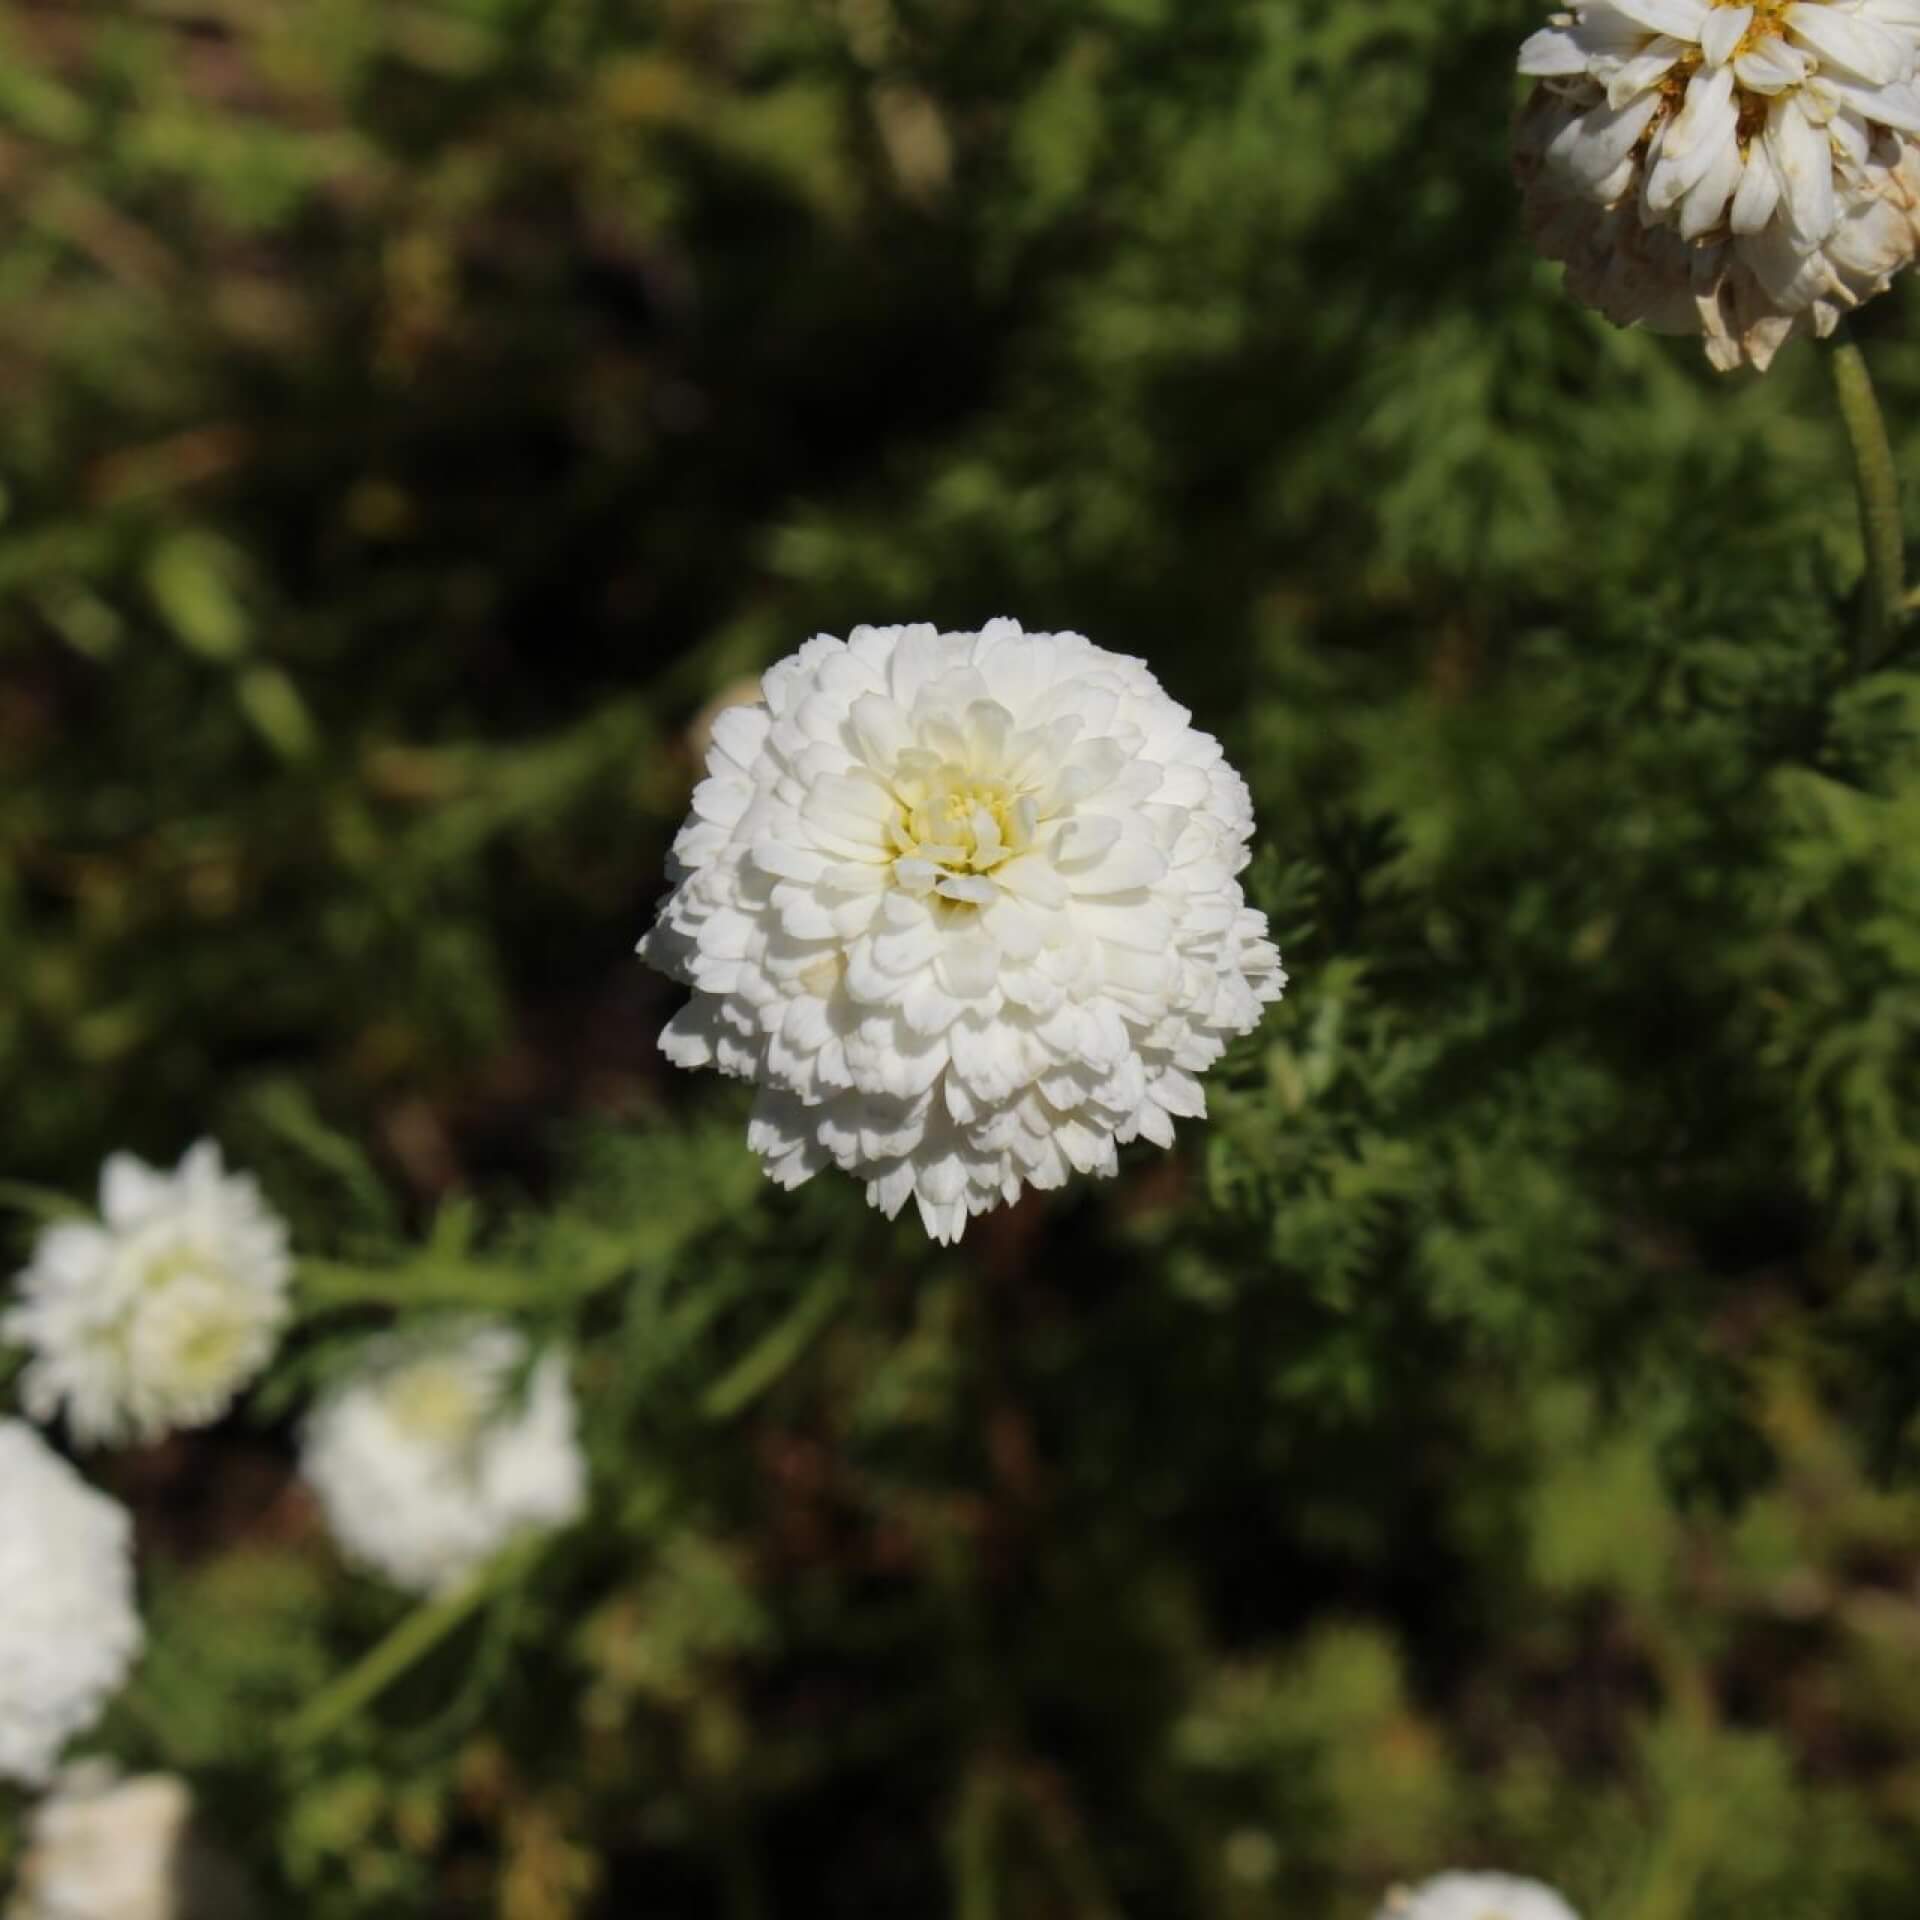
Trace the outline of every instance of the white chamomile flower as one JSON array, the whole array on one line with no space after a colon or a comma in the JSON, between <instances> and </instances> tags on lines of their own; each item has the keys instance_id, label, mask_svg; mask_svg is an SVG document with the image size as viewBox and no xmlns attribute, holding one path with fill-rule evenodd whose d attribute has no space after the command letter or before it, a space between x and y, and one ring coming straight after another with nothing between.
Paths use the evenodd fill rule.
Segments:
<instances>
[{"instance_id":1,"label":"white chamomile flower","mask_svg":"<svg viewBox=\"0 0 1920 1920\"><path fill-rule=\"evenodd\" d=\"M1537 1881L1496 1873L1447 1872L1414 1887L1390 1893L1376 1920L1580 1920L1561 1895Z\"/></svg>"},{"instance_id":2,"label":"white chamomile flower","mask_svg":"<svg viewBox=\"0 0 1920 1920\"><path fill-rule=\"evenodd\" d=\"M68 1740L92 1725L122 1683L143 1639L134 1594L131 1521L122 1506L92 1488L25 1423L0 1418L0 1777L35 1785L47 1779Z\"/></svg>"},{"instance_id":3,"label":"white chamomile flower","mask_svg":"<svg viewBox=\"0 0 1920 1920\"><path fill-rule=\"evenodd\" d=\"M63 1414L74 1437L84 1444L152 1441L171 1430L201 1426L216 1420L274 1353L286 1314L291 1267L285 1226L265 1205L252 1178L225 1173L217 1145L201 1141L168 1174L123 1153L108 1158L101 1177L100 1220L58 1222L44 1230L18 1283L18 1301L0 1320L0 1336L31 1351L20 1387L27 1412L42 1422Z\"/></svg>"},{"instance_id":4,"label":"white chamomile flower","mask_svg":"<svg viewBox=\"0 0 1920 1920\"><path fill-rule=\"evenodd\" d=\"M180 1778L159 1773L122 1779L111 1766L90 1761L65 1770L28 1819L26 1851L5 1920L241 1920L254 1909L237 1869L194 1831L191 1792Z\"/></svg>"},{"instance_id":5,"label":"white chamomile flower","mask_svg":"<svg viewBox=\"0 0 1920 1920\"><path fill-rule=\"evenodd\" d=\"M1286 983L1263 916L1247 906L1238 883L1253 823L1246 785L1143 665L1072 634L1030 634L1002 619L978 633L941 633L930 625L856 629L847 641L821 635L763 676L760 702L718 713L704 779L674 848L673 887L641 952L695 992L661 1038L669 1059L760 1083L748 1141L778 1183L794 1187L831 1164L864 1180L868 1201L892 1217L911 1196L935 1239L957 1241L970 1216L1081 1173L1113 1174L1117 1146L1139 1137L1170 1146L1175 1118L1205 1113L1199 1077Z\"/></svg>"},{"instance_id":6,"label":"white chamomile flower","mask_svg":"<svg viewBox=\"0 0 1920 1920\"><path fill-rule=\"evenodd\" d=\"M469 1322L425 1332L398 1332L372 1342L359 1369L325 1397L307 1422L301 1470L321 1502L329 1527L347 1554L405 1588L432 1592L456 1583L524 1534L565 1526L582 1511L586 1470L576 1436L575 1405L564 1357L549 1352L528 1368L527 1344L516 1330L493 1322Z\"/></svg>"},{"instance_id":7,"label":"white chamomile flower","mask_svg":"<svg viewBox=\"0 0 1920 1920\"><path fill-rule=\"evenodd\" d=\"M1920 0L1578 0L1523 45L1519 70L1540 82L1519 120L1515 156L1530 229L1543 254L1566 263L1568 289L1618 323L1701 335L1715 367L1767 366L1780 345L1797 333L1829 334L1846 311L1883 290L1920 248L1920 128Z\"/></svg>"}]
</instances>

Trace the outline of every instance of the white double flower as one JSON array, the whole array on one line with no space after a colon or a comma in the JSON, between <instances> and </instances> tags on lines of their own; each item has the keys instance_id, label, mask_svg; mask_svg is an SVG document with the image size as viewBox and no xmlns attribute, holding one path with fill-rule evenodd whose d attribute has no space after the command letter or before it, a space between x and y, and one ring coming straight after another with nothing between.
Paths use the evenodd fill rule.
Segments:
<instances>
[{"instance_id":1,"label":"white double flower","mask_svg":"<svg viewBox=\"0 0 1920 1920\"><path fill-rule=\"evenodd\" d=\"M1544 254L1567 264L1569 290L1619 323L1702 336L1715 366L1765 365L1795 333L1829 334L1845 312L1882 290L1920 249L1920 86L1920 0L1584 0L1524 43L1519 70L1540 82L1520 118L1515 149L1530 230Z\"/></svg>"}]
</instances>

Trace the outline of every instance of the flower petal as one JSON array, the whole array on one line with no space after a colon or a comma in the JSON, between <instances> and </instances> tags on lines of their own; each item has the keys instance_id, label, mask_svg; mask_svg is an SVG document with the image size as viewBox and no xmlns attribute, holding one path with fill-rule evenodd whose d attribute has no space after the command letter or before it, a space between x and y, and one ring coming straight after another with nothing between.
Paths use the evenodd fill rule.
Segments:
<instances>
[{"instance_id":1,"label":"flower petal","mask_svg":"<svg viewBox=\"0 0 1920 1920\"><path fill-rule=\"evenodd\" d=\"M1816 245L1829 235L1836 219L1831 152L1825 136L1809 122L1796 97L1777 97L1769 108L1765 137L1768 152L1782 185L1785 209L1797 236L1804 242Z\"/></svg>"}]
</instances>

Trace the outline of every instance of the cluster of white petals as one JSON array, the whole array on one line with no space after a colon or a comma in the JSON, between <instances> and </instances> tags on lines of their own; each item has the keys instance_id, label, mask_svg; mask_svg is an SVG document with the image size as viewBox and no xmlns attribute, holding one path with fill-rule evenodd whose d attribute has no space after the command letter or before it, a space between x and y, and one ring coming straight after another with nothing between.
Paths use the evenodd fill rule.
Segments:
<instances>
[{"instance_id":1,"label":"cluster of white petals","mask_svg":"<svg viewBox=\"0 0 1920 1920\"><path fill-rule=\"evenodd\" d=\"M1715 367L1765 366L1792 335L1830 333L1844 313L1876 294L1920 251L1920 162L1912 136L1920 133L1920 0L1579 0L1524 44L1519 70L1540 81L1519 120L1515 152L1530 231L1544 255L1566 263L1569 290L1619 324L1701 336Z\"/></svg>"},{"instance_id":2,"label":"cluster of white petals","mask_svg":"<svg viewBox=\"0 0 1920 1920\"><path fill-rule=\"evenodd\" d=\"M0 1418L0 1777L37 1785L49 1776L68 1740L92 1725L121 1684L143 1640L135 1603L131 1521L121 1506L92 1488L24 1422Z\"/></svg>"},{"instance_id":3,"label":"cluster of white petals","mask_svg":"<svg viewBox=\"0 0 1920 1920\"><path fill-rule=\"evenodd\" d=\"M458 1582L515 1539L570 1523L585 1503L585 1467L577 1439L575 1403L564 1357L550 1352L529 1365L527 1344L517 1331L492 1321L391 1334L373 1342L357 1371L327 1394L308 1419L301 1470L321 1502L328 1524L347 1555L411 1590L436 1592Z\"/></svg>"},{"instance_id":4,"label":"cluster of white petals","mask_svg":"<svg viewBox=\"0 0 1920 1920\"><path fill-rule=\"evenodd\" d=\"M1262 915L1247 906L1238 882L1253 822L1246 785L1143 665L1072 634L1028 634L1008 619L974 634L919 626L855 629L847 641L821 635L763 676L760 703L721 711L691 816L674 845L673 887L641 952L695 992L663 1033L662 1049L682 1067L710 1066L761 1084L748 1139L775 1181L793 1187L832 1164L865 1180L868 1201L892 1217L911 1196L935 1239L957 1241L970 1216L1081 1173L1113 1174L1117 1146L1139 1137L1170 1146L1175 1118L1205 1113L1199 1077L1279 994L1286 982Z\"/></svg>"},{"instance_id":5,"label":"cluster of white petals","mask_svg":"<svg viewBox=\"0 0 1920 1920\"><path fill-rule=\"evenodd\" d=\"M1578 1916L1560 1895L1539 1882L1498 1873L1447 1872L1416 1887L1391 1894L1376 1920L1578 1920Z\"/></svg>"},{"instance_id":6,"label":"cluster of white petals","mask_svg":"<svg viewBox=\"0 0 1920 1920\"><path fill-rule=\"evenodd\" d=\"M124 1779L97 1761L67 1769L32 1813L27 1830L27 1848L5 1920L243 1920L253 1907L236 1868L195 1833L190 1791L176 1775L153 1774Z\"/></svg>"},{"instance_id":7,"label":"cluster of white petals","mask_svg":"<svg viewBox=\"0 0 1920 1920\"><path fill-rule=\"evenodd\" d=\"M100 1220L59 1222L44 1230L18 1283L19 1302L0 1318L0 1336L31 1351L20 1389L27 1412L43 1422L62 1414L81 1443L146 1442L173 1430L214 1421L273 1355L286 1314L291 1267L284 1224L266 1207L250 1177L225 1173L217 1145L201 1141L168 1174L123 1153L108 1158L101 1175Z\"/></svg>"}]
</instances>

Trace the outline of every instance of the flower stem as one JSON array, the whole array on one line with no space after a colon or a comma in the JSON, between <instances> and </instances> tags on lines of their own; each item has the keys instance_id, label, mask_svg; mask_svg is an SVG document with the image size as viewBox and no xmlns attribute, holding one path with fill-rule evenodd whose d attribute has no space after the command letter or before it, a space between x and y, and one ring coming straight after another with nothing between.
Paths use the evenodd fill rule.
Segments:
<instances>
[{"instance_id":1,"label":"flower stem","mask_svg":"<svg viewBox=\"0 0 1920 1920\"><path fill-rule=\"evenodd\" d=\"M1905 611L1904 535L1897 477L1891 447L1869 369L1860 348L1844 327L1835 336L1830 363L1836 399L1851 445L1867 573L1862 591L1856 662L1864 671L1877 664L1896 624Z\"/></svg>"},{"instance_id":2,"label":"flower stem","mask_svg":"<svg viewBox=\"0 0 1920 1920\"><path fill-rule=\"evenodd\" d=\"M711 1385L702 1401L702 1410L708 1419L723 1420L733 1418L773 1385L798 1361L816 1335L822 1331L840 1304L848 1279L841 1270L826 1267L796 1304L723 1378Z\"/></svg>"},{"instance_id":3,"label":"flower stem","mask_svg":"<svg viewBox=\"0 0 1920 1920\"><path fill-rule=\"evenodd\" d=\"M322 1740L342 1726L458 1628L489 1599L529 1570L547 1543L546 1535L535 1535L506 1550L464 1584L414 1610L346 1672L318 1692L282 1729L281 1745L297 1750Z\"/></svg>"},{"instance_id":4,"label":"flower stem","mask_svg":"<svg viewBox=\"0 0 1920 1920\"><path fill-rule=\"evenodd\" d=\"M27 1214L44 1223L84 1217L86 1208L68 1196L57 1191L9 1180L0 1182L0 1210L11 1210Z\"/></svg>"},{"instance_id":5,"label":"flower stem","mask_svg":"<svg viewBox=\"0 0 1920 1920\"><path fill-rule=\"evenodd\" d=\"M954 1891L953 1910L957 1920L998 1920L1001 1908L997 1854L1003 1815L1004 1792L1001 1782L990 1769L975 1769L964 1784L948 1838L951 1883Z\"/></svg>"}]
</instances>

